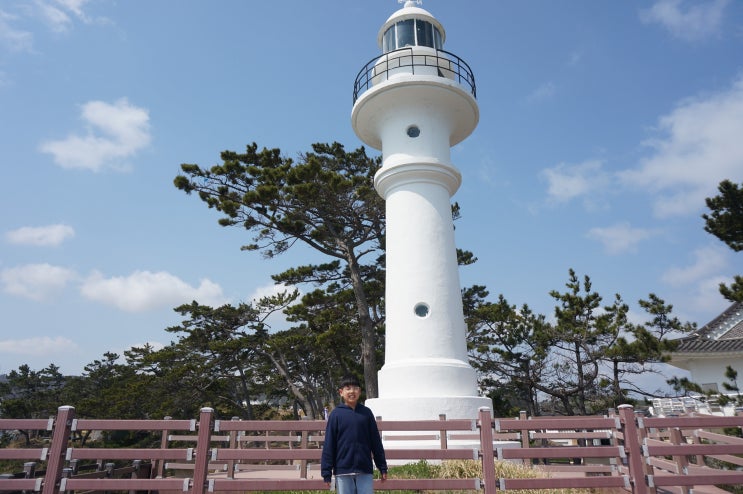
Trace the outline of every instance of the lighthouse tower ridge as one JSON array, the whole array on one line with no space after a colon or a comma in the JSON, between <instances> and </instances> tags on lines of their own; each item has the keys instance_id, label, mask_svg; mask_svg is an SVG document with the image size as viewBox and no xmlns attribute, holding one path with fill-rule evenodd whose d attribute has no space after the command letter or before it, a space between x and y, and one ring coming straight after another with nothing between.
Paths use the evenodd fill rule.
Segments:
<instances>
[{"instance_id":1,"label":"lighthouse tower ridge","mask_svg":"<svg viewBox=\"0 0 743 494\"><path fill-rule=\"evenodd\" d=\"M360 71L354 87L353 128L363 142L382 151L383 163L374 180L375 189L386 200L386 336L385 363L379 373L379 398L366 400L366 405L384 419L435 419L444 413L449 418L475 418L480 407L493 407L489 398L479 397L475 372L468 362L463 312L450 200L461 184L462 174L451 161L450 148L472 134L479 120L474 77L468 65L456 56L443 50L445 35L444 27L427 11L417 6L422 2L408 1L380 29L378 39L383 55L373 60Z\"/></svg>"}]
</instances>

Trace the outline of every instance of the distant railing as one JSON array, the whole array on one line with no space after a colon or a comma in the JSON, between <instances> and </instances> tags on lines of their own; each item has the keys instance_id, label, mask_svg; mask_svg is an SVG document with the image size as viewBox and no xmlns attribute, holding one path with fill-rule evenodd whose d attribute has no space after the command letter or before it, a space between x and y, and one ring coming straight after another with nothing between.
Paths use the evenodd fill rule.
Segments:
<instances>
[{"instance_id":1,"label":"distant railing","mask_svg":"<svg viewBox=\"0 0 743 494\"><path fill-rule=\"evenodd\" d=\"M383 483L375 480L375 490L483 490L485 494L496 494L497 490L559 488L623 489L634 494L655 494L656 488L676 486L686 493L694 486L743 484L743 438L720 433L725 429L743 429L743 417L702 416L653 418L637 416L628 404L609 416L543 417L493 418L487 408L480 411L477 419L396 421L377 419L390 461L471 459L482 464L482 477L459 479L390 479ZM74 407L60 407L56 419L0 419L0 430L39 430L52 435L44 447L24 448L0 448L0 460L25 460L24 472L0 474L0 492L38 492L52 494L69 491L172 491L202 494L209 492L319 490L327 488L318 473L325 421L317 420L288 421L218 420L211 408L203 408L197 420L116 420L76 419ZM150 431L161 434L159 448L102 448L71 445L72 432L79 431ZM496 460L522 463L542 473L534 478L513 478L507 473L496 474ZM295 472L270 479L255 470L269 471L293 465ZM93 462L95 472L86 472L74 462ZM307 475L311 464L314 475ZM29 460L39 462L38 469Z\"/></svg>"},{"instance_id":2,"label":"distant railing","mask_svg":"<svg viewBox=\"0 0 743 494\"><path fill-rule=\"evenodd\" d=\"M435 50L416 47L408 47L386 53L369 61L359 72L354 83L353 96L354 104L363 93L374 85L389 79L393 74L404 73L414 75L434 75L455 81L468 91L476 98L476 86L473 72L466 62L452 53L442 50Z\"/></svg>"},{"instance_id":3,"label":"distant railing","mask_svg":"<svg viewBox=\"0 0 743 494\"><path fill-rule=\"evenodd\" d=\"M653 415L668 417L696 413L725 416L734 416L739 411L743 411L740 401L743 396L741 393L729 393L721 395L712 395L708 396L699 394L684 397L672 398L654 398L652 401L652 407Z\"/></svg>"}]
</instances>

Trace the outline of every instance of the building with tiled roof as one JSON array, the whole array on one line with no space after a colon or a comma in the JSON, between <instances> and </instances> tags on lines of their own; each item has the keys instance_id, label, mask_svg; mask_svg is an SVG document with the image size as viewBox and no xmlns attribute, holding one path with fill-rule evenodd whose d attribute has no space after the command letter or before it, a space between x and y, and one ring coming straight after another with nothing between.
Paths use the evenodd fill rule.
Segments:
<instances>
[{"instance_id":1,"label":"building with tiled roof","mask_svg":"<svg viewBox=\"0 0 743 494\"><path fill-rule=\"evenodd\" d=\"M743 388L743 303L737 301L716 318L695 332L678 340L680 344L671 355L670 365L690 371L690 380L700 385L705 389L725 393L723 382L729 382L725 376L726 366L731 366L738 374L738 386Z\"/></svg>"}]
</instances>

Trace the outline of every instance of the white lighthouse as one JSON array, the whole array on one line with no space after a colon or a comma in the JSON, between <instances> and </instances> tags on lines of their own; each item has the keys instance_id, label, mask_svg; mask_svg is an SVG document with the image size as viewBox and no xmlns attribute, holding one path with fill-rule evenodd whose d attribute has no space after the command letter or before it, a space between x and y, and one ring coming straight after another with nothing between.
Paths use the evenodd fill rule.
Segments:
<instances>
[{"instance_id":1,"label":"white lighthouse","mask_svg":"<svg viewBox=\"0 0 743 494\"><path fill-rule=\"evenodd\" d=\"M436 419L443 413L449 418L475 418L480 407L492 407L491 399L479 396L474 369L468 363L463 312L450 200L461 184L461 173L451 161L450 149L472 133L480 119L474 77L468 65L456 55L443 51L445 32L443 26L427 11L419 7L421 1L408 0L380 29L377 41L384 54L371 61L360 71L355 83L352 123L355 132L364 143L383 152L383 164L375 177L374 186L386 202L386 346L385 363L379 373L379 397L365 401L376 415L389 420Z\"/></svg>"}]
</instances>

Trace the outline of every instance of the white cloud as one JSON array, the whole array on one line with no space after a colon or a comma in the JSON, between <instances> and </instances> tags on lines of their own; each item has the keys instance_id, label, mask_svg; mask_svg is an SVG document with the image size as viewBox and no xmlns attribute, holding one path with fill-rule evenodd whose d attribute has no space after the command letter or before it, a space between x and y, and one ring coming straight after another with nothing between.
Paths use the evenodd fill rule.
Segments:
<instances>
[{"instance_id":1,"label":"white cloud","mask_svg":"<svg viewBox=\"0 0 743 494\"><path fill-rule=\"evenodd\" d=\"M713 314L718 314L725 310L732 303L723 297L719 291L719 287L721 283L729 284L733 281L731 277L718 275L702 280L697 284L696 291L693 297L689 302L690 306L695 310ZM699 323L704 324L709 321L699 321Z\"/></svg>"},{"instance_id":2,"label":"white cloud","mask_svg":"<svg viewBox=\"0 0 743 494\"><path fill-rule=\"evenodd\" d=\"M552 82L546 82L541 85L537 88L529 95L527 99L532 102L545 100L550 98L555 95L556 89L556 85Z\"/></svg>"},{"instance_id":3,"label":"white cloud","mask_svg":"<svg viewBox=\"0 0 743 494\"><path fill-rule=\"evenodd\" d=\"M65 354L76 352L79 348L75 342L66 338L57 336L59 337L38 337L25 339L11 340L0 340L0 353L4 353L16 355L22 355L40 357L44 357L52 355Z\"/></svg>"},{"instance_id":4,"label":"white cloud","mask_svg":"<svg viewBox=\"0 0 743 494\"><path fill-rule=\"evenodd\" d=\"M42 246L57 246L69 238L74 237L74 229L67 225L59 224L40 227L23 227L6 233L6 240L12 244Z\"/></svg>"},{"instance_id":5,"label":"white cloud","mask_svg":"<svg viewBox=\"0 0 743 494\"><path fill-rule=\"evenodd\" d=\"M548 195L550 201L560 203L581 197L586 198L588 206L588 199L598 196L604 189L608 183L609 177L603 170L603 165L600 161L590 160L576 165L561 163L554 167L545 169L540 172L540 176L548 182Z\"/></svg>"},{"instance_id":6,"label":"white cloud","mask_svg":"<svg viewBox=\"0 0 743 494\"><path fill-rule=\"evenodd\" d=\"M227 302L220 286L204 278L197 287L192 286L175 276L165 272L137 271L126 277L118 277L104 278L101 273L95 272L84 281L81 288L81 292L86 298L106 304L128 312L141 312L166 307L173 308L179 305L195 300L202 304L216 306Z\"/></svg>"},{"instance_id":7,"label":"white cloud","mask_svg":"<svg viewBox=\"0 0 743 494\"><path fill-rule=\"evenodd\" d=\"M660 118L658 128L666 136L645 142L654 153L641 162L640 167L619 174L621 180L633 187L642 187L655 194L654 214L661 218L675 215L694 214L705 206L704 198L716 195L718 183L725 179L733 179L740 175L740 167L743 159L743 75L727 90L706 97L687 100L669 114Z\"/></svg>"},{"instance_id":8,"label":"white cloud","mask_svg":"<svg viewBox=\"0 0 743 494\"><path fill-rule=\"evenodd\" d=\"M640 11L640 19L646 23L658 23L670 32L673 36L690 41L702 39L718 33L723 17L724 11L730 0L708 0L704 2L685 2L681 0L657 0L651 8Z\"/></svg>"},{"instance_id":9,"label":"white cloud","mask_svg":"<svg viewBox=\"0 0 743 494\"><path fill-rule=\"evenodd\" d=\"M60 33L68 32L73 26L76 19L84 23L89 24L94 20L84 12L83 7L90 0L35 0L38 16L52 31ZM106 19L97 19L100 21L106 21Z\"/></svg>"},{"instance_id":10,"label":"white cloud","mask_svg":"<svg viewBox=\"0 0 743 494\"><path fill-rule=\"evenodd\" d=\"M47 264L30 264L0 271L0 282L2 283L4 292L38 301L44 300L64 289L67 283L75 279L77 275L74 271L64 268Z\"/></svg>"},{"instance_id":11,"label":"white cloud","mask_svg":"<svg viewBox=\"0 0 743 494\"><path fill-rule=\"evenodd\" d=\"M72 20L66 12L53 4L37 1L37 7L41 18L49 27L53 32L61 33L69 31L72 25Z\"/></svg>"},{"instance_id":12,"label":"white cloud","mask_svg":"<svg viewBox=\"0 0 743 494\"><path fill-rule=\"evenodd\" d=\"M572 66L576 66L579 65L583 58L584 54L585 53L581 50L582 51L573 51L569 56L568 65L572 67Z\"/></svg>"},{"instance_id":13,"label":"white cloud","mask_svg":"<svg viewBox=\"0 0 743 494\"><path fill-rule=\"evenodd\" d=\"M297 287L280 284L271 283L266 285L258 287L252 292L248 298L249 303L255 305L261 298L273 296L286 291L290 293ZM286 316L281 311L271 314L264 322L274 331L284 330L290 328L290 323L286 320Z\"/></svg>"},{"instance_id":14,"label":"white cloud","mask_svg":"<svg viewBox=\"0 0 743 494\"><path fill-rule=\"evenodd\" d=\"M248 298L250 303L255 303L262 298L276 295L285 291L291 291L295 288L282 284L270 283L265 285L255 288Z\"/></svg>"},{"instance_id":15,"label":"white cloud","mask_svg":"<svg viewBox=\"0 0 743 494\"><path fill-rule=\"evenodd\" d=\"M53 155L54 161L63 168L84 169L97 172L106 167L122 167L122 160L132 156L149 144L151 140L148 110L130 104L126 99L121 99L112 104L101 101L90 101L82 106L81 117L88 127L87 134L83 136L73 134L63 140L47 141L41 144L40 151Z\"/></svg>"},{"instance_id":16,"label":"white cloud","mask_svg":"<svg viewBox=\"0 0 743 494\"><path fill-rule=\"evenodd\" d=\"M73 28L76 20L88 24L109 24L110 20L106 18L93 18L82 9L90 0L34 0L26 3L17 2L16 13L0 10L0 48L4 48L12 52L33 52L34 35L32 31L15 28L17 23L41 22L49 29L56 33L67 33Z\"/></svg>"},{"instance_id":17,"label":"white cloud","mask_svg":"<svg viewBox=\"0 0 743 494\"><path fill-rule=\"evenodd\" d=\"M65 9L71 12L78 18L86 22L89 18L83 11L83 6L89 2L89 0L55 0L57 4L61 6Z\"/></svg>"},{"instance_id":18,"label":"white cloud","mask_svg":"<svg viewBox=\"0 0 743 494\"><path fill-rule=\"evenodd\" d=\"M710 246L698 249L694 253L694 263L689 266L683 267L673 267L669 269L663 274L662 279L664 282L672 286L685 286L694 283L702 282L708 279L719 277L721 272L725 270L728 264L727 259L727 250L719 246Z\"/></svg>"},{"instance_id":19,"label":"white cloud","mask_svg":"<svg viewBox=\"0 0 743 494\"><path fill-rule=\"evenodd\" d=\"M0 47L3 47L13 52L29 52L33 51L33 35L31 32L17 29L11 24L19 18L7 12L0 10Z\"/></svg>"},{"instance_id":20,"label":"white cloud","mask_svg":"<svg viewBox=\"0 0 743 494\"><path fill-rule=\"evenodd\" d=\"M588 232L587 236L602 243L607 253L611 255L620 254L626 252L637 252L637 246L640 242L649 238L656 234L656 231L639 228L634 228L628 223L619 223L612 226L603 228L599 227L593 228Z\"/></svg>"},{"instance_id":21,"label":"white cloud","mask_svg":"<svg viewBox=\"0 0 743 494\"><path fill-rule=\"evenodd\" d=\"M690 265L681 267L671 267L662 275L661 280L678 291L675 305L678 309L681 317L685 311L717 315L731 304L719 293L719 287L721 283L729 284L732 280L730 274L729 259L730 251L723 246L715 245L710 245L693 251L693 260ZM701 326L709 321L698 321Z\"/></svg>"}]
</instances>

